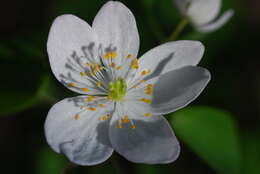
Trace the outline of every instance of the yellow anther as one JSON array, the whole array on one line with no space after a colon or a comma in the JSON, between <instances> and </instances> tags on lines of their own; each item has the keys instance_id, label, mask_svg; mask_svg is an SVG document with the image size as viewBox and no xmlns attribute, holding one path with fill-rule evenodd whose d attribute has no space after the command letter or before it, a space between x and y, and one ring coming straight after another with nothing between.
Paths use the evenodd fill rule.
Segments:
<instances>
[{"instance_id":1,"label":"yellow anther","mask_svg":"<svg viewBox=\"0 0 260 174\"><path fill-rule=\"evenodd\" d=\"M106 67L102 66L101 65L100 70L104 70L105 68Z\"/></svg>"},{"instance_id":2,"label":"yellow anther","mask_svg":"<svg viewBox=\"0 0 260 174\"><path fill-rule=\"evenodd\" d=\"M121 66L117 66L116 69L119 70L121 69Z\"/></svg>"},{"instance_id":3,"label":"yellow anther","mask_svg":"<svg viewBox=\"0 0 260 174\"><path fill-rule=\"evenodd\" d=\"M99 68L99 66L96 62L94 65L93 71L96 72L98 72Z\"/></svg>"},{"instance_id":4,"label":"yellow anther","mask_svg":"<svg viewBox=\"0 0 260 174\"><path fill-rule=\"evenodd\" d=\"M85 106L80 106L81 111L84 107Z\"/></svg>"},{"instance_id":5,"label":"yellow anther","mask_svg":"<svg viewBox=\"0 0 260 174\"><path fill-rule=\"evenodd\" d=\"M115 67L115 63L113 62L109 65L113 68Z\"/></svg>"},{"instance_id":6,"label":"yellow anther","mask_svg":"<svg viewBox=\"0 0 260 174\"><path fill-rule=\"evenodd\" d=\"M153 90L146 90L145 94L146 93L148 95L152 95L153 94Z\"/></svg>"},{"instance_id":7,"label":"yellow anther","mask_svg":"<svg viewBox=\"0 0 260 174\"><path fill-rule=\"evenodd\" d=\"M88 63L86 63L86 67L89 68L90 68L91 65Z\"/></svg>"},{"instance_id":8,"label":"yellow anther","mask_svg":"<svg viewBox=\"0 0 260 174\"><path fill-rule=\"evenodd\" d=\"M128 119L128 115L125 115L122 120L123 123L127 123L130 122L129 117Z\"/></svg>"},{"instance_id":9,"label":"yellow anther","mask_svg":"<svg viewBox=\"0 0 260 174\"><path fill-rule=\"evenodd\" d=\"M74 117L75 120L79 120L80 119L80 115L78 114L77 113Z\"/></svg>"},{"instance_id":10,"label":"yellow anther","mask_svg":"<svg viewBox=\"0 0 260 174\"><path fill-rule=\"evenodd\" d=\"M106 105L103 104L98 104L99 107L102 108Z\"/></svg>"},{"instance_id":11,"label":"yellow anther","mask_svg":"<svg viewBox=\"0 0 260 174\"><path fill-rule=\"evenodd\" d=\"M118 126L118 128L122 128L122 124L118 124L117 128Z\"/></svg>"},{"instance_id":12,"label":"yellow anther","mask_svg":"<svg viewBox=\"0 0 260 174\"><path fill-rule=\"evenodd\" d=\"M81 77L82 76L85 76L85 72L80 72Z\"/></svg>"},{"instance_id":13,"label":"yellow anther","mask_svg":"<svg viewBox=\"0 0 260 174\"><path fill-rule=\"evenodd\" d=\"M145 117L149 117L153 115L150 113L145 113L144 115Z\"/></svg>"},{"instance_id":14,"label":"yellow anther","mask_svg":"<svg viewBox=\"0 0 260 174\"><path fill-rule=\"evenodd\" d=\"M81 90L85 92L89 92L89 89L87 88L81 88Z\"/></svg>"},{"instance_id":15,"label":"yellow anther","mask_svg":"<svg viewBox=\"0 0 260 174\"><path fill-rule=\"evenodd\" d=\"M137 127L135 125L131 125L131 128L134 129Z\"/></svg>"},{"instance_id":16,"label":"yellow anther","mask_svg":"<svg viewBox=\"0 0 260 174\"><path fill-rule=\"evenodd\" d=\"M152 100L147 98L143 98L139 100L146 103L151 103L152 101Z\"/></svg>"},{"instance_id":17,"label":"yellow anther","mask_svg":"<svg viewBox=\"0 0 260 174\"><path fill-rule=\"evenodd\" d=\"M96 86L100 87L101 86L101 82L97 81L99 82L96 82Z\"/></svg>"},{"instance_id":18,"label":"yellow anther","mask_svg":"<svg viewBox=\"0 0 260 174\"><path fill-rule=\"evenodd\" d=\"M144 80L140 80L140 83L144 83L146 81Z\"/></svg>"},{"instance_id":19,"label":"yellow anther","mask_svg":"<svg viewBox=\"0 0 260 174\"><path fill-rule=\"evenodd\" d=\"M153 85L152 84L148 84L145 92L147 95L152 95L153 93Z\"/></svg>"},{"instance_id":20,"label":"yellow anther","mask_svg":"<svg viewBox=\"0 0 260 174\"><path fill-rule=\"evenodd\" d=\"M138 59L136 57L133 61L132 66L133 69L138 69L139 67L138 63Z\"/></svg>"},{"instance_id":21,"label":"yellow anther","mask_svg":"<svg viewBox=\"0 0 260 174\"><path fill-rule=\"evenodd\" d=\"M141 72L141 75L144 76L150 73L152 71L148 70L145 70Z\"/></svg>"},{"instance_id":22,"label":"yellow anther","mask_svg":"<svg viewBox=\"0 0 260 174\"><path fill-rule=\"evenodd\" d=\"M108 59L110 57L110 53L106 53L103 57L105 58L103 59Z\"/></svg>"},{"instance_id":23,"label":"yellow anther","mask_svg":"<svg viewBox=\"0 0 260 174\"><path fill-rule=\"evenodd\" d=\"M129 59L133 56L130 54L129 54L127 55L127 59Z\"/></svg>"},{"instance_id":24,"label":"yellow anther","mask_svg":"<svg viewBox=\"0 0 260 174\"><path fill-rule=\"evenodd\" d=\"M77 86L76 83L72 82L68 84L70 87L76 87Z\"/></svg>"},{"instance_id":25,"label":"yellow anther","mask_svg":"<svg viewBox=\"0 0 260 174\"><path fill-rule=\"evenodd\" d=\"M104 121L105 120L107 120L107 116L105 115L103 115L101 119Z\"/></svg>"},{"instance_id":26,"label":"yellow anther","mask_svg":"<svg viewBox=\"0 0 260 174\"><path fill-rule=\"evenodd\" d=\"M99 121L103 119L101 118L100 116L98 119Z\"/></svg>"},{"instance_id":27,"label":"yellow anther","mask_svg":"<svg viewBox=\"0 0 260 174\"><path fill-rule=\"evenodd\" d=\"M95 98L95 96L88 96L87 98L87 102L93 102Z\"/></svg>"},{"instance_id":28,"label":"yellow anther","mask_svg":"<svg viewBox=\"0 0 260 174\"><path fill-rule=\"evenodd\" d=\"M110 118L111 116L111 114L107 114L107 118Z\"/></svg>"},{"instance_id":29,"label":"yellow anther","mask_svg":"<svg viewBox=\"0 0 260 174\"><path fill-rule=\"evenodd\" d=\"M117 56L117 52L111 52L110 55L112 59L115 59Z\"/></svg>"},{"instance_id":30,"label":"yellow anther","mask_svg":"<svg viewBox=\"0 0 260 174\"><path fill-rule=\"evenodd\" d=\"M89 72L89 75L93 77L94 75L94 73L93 72Z\"/></svg>"},{"instance_id":31,"label":"yellow anther","mask_svg":"<svg viewBox=\"0 0 260 174\"><path fill-rule=\"evenodd\" d=\"M105 97L108 99L106 100L111 100L113 98L110 96Z\"/></svg>"},{"instance_id":32,"label":"yellow anther","mask_svg":"<svg viewBox=\"0 0 260 174\"><path fill-rule=\"evenodd\" d=\"M153 88L153 84L147 84L147 88Z\"/></svg>"},{"instance_id":33,"label":"yellow anther","mask_svg":"<svg viewBox=\"0 0 260 174\"><path fill-rule=\"evenodd\" d=\"M88 110L93 111L97 110L95 109L97 108L91 107L89 108L88 109Z\"/></svg>"}]
</instances>

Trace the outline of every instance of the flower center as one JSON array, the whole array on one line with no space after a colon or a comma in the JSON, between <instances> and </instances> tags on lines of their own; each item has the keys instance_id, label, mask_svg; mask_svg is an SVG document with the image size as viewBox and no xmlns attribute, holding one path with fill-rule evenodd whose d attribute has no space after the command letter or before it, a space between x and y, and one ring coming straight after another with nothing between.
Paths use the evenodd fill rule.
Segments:
<instances>
[{"instance_id":1,"label":"flower center","mask_svg":"<svg viewBox=\"0 0 260 174\"><path fill-rule=\"evenodd\" d=\"M126 93L127 86L125 80L123 78L119 78L115 81L111 82L109 82L108 91L108 97L116 101L122 101Z\"/></svg>"}]
</instances>

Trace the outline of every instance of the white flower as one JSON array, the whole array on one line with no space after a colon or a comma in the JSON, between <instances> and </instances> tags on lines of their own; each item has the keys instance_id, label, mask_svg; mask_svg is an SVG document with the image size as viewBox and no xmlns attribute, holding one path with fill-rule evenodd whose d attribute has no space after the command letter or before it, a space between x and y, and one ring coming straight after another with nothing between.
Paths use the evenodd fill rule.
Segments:
<instances>
[{"instance_id":1,"label":"white flower","mask_svg":"<svg viewBox=\"0 0 260 174\"><path fill-rule=\"evenodd\" d=\"M47 47L51 68L56 78L68 88L82 95L62 100L53 106L49 112L45 124L45 133L48 143L56 152L65 154L72 162L82 165L94 165L102 162L109 158L114 150L130 161L141 163L168 163L174 161L178 157L180 148L177 140L167 121L162 115L175 111L185 106L197 97L202 91L210 79L210 73L205 69L196 66L203 55L204 47L200 42L192 41L182 41L166 43L149 51L138 60L137 55L139 48L139 37L134 16L129 9L120 2L110 1L103 6L95 18L92 27L78 17L71 15L63 15L56 18L50 30Z\"/></svg>"},{"instance_id":2,"label":"white flower","mask_svg":"<svg viewBox=\"0 0 260 174\"><path fill-rule=\"evenodd\" d=\"M187 17L190 22L191 22L198 31L205 32L210 32L216 30L221 27L233 16L234 12L233 10L229 10L224 13L221 17L217 18L220 12L220 11L222 4L222 0L174 0L178 8L183 16Z\"/></svg>"}]
</instances>

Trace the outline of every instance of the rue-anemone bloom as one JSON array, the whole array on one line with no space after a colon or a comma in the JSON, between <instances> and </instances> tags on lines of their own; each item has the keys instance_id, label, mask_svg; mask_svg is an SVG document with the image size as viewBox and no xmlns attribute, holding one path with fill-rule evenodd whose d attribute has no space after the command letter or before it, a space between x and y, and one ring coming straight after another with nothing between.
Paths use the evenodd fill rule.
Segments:
<instances>
[{"instance_id":1,"label":"rue-anemone bloom","mask_svg":"<svg viewBox=\"0 0 260 174\"><path fill-rule=\"evenodd\" d=\"M214 31L218 29L224 25L233 15L234 11L231 9L225 12L222 16L218 18L218 16L220 12L222 4L222 0L174 0L175 3L181 14L189 20L195 28L197 30L201 32L209 32Z\"/></svg>"},{"instance_id":2,"label":"rue-anemone bloom","mask_svg":"<svg viewBox=\"0 0 260 174\"><path fill-rule=\"evenodd\" d=\"M51 27L48 39L47 48L51 68L56 78L69 89L80 94L79 96L61 100L50 109L45 124L45 133L48 143L54 151L65 154L72 162L81 165L93 165L101 163L110 157L114 150L130 161L134 162L151 164L172 162L178 157L180 149L179 144L171 128L166 120L162 115L175 111L185 106L197 97L209 82L210 74L206 69L196 66L203 55L204 47L200 42L192 41L181 41L165 43L147 52L138 61L137 56L139 48L139 36L134 16L126 6L119 2L109 0L101 9L95 17L92 27L78 17L71 15L63 15L56 18Z\"/></svg>"}]
</instances>

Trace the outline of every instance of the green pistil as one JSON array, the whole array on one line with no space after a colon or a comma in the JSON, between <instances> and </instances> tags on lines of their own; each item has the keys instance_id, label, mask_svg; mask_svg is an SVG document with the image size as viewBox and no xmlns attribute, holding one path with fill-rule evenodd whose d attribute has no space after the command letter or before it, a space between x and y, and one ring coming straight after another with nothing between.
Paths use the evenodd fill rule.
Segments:
<instances>
[{"instance_id":1,"label":"green pistil","mask_svg":"<svg viewBox=\"0 0 260 174\"><path fill-rule=\"evenodd\" d=\"M109 98L110 98L116 101L121 101L124 97L126 93L127 86L124 79L120 78L117 79L117 80L113 82L109 82L108 93Z\"/></svg>"}]
</instances>

